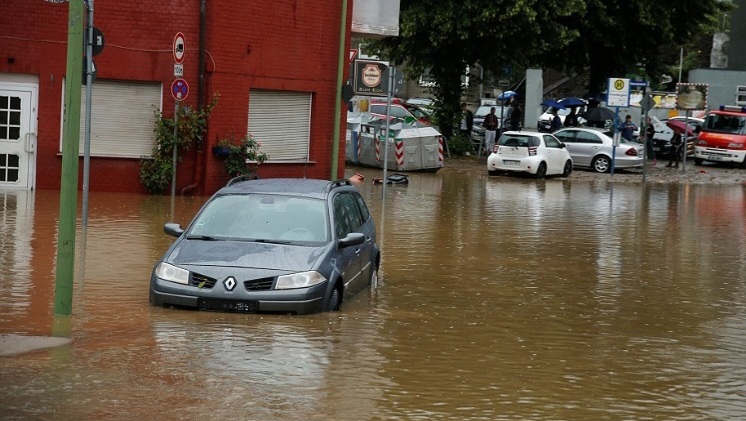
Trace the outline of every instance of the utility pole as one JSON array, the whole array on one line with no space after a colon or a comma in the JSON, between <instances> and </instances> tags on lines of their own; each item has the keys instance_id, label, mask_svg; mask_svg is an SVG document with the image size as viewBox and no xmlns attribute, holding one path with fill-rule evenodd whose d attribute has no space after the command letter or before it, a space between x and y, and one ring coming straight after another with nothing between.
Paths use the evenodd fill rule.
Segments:
<instances>
[{"instance_id":1,"label":"utility pole","mask_svg":"<svg viewBox=\"0 0 746 421\"><path fill-rule=\"evenodd\" d=\"M83 58L84 0L73 0L68 2L68 33L64 104L62 150L62 167L60 197L60 212L58 226L58 237L55 282L55 296L54 315L72 315L72 306L77 208L78 164L79 156L81 83Z\"/></svg>"}]
</instances>

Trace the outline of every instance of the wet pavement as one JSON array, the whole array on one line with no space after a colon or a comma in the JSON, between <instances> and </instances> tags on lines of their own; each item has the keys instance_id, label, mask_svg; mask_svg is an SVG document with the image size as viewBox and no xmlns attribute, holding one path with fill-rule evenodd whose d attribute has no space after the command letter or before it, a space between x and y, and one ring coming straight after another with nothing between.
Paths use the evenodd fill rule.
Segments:
<instances>
[{"instance_id":1,"label":"wet pavement","mask_svg":"<svg viewBox=\"0 0 746 421\"><path fill-rule=\"evenodd\" d=\"M407 185L380 186L370 182L381 170L349 168L366 176L361 189L377 222L383 257L379 285L344 303L341 312L304 316L232 314L153 308L147 303L151 265L172 241L161 229L169 219L186 225L206 198L177 197L172 215L169 197L91 193L88 228L78 230L76 275L69 344L0 357L0 385L6 393L0 405L0 420L112 420L123 419L350 420L740 420L746 417L746 186L738 180L728 184L675 182L641 184L579 171L568 179L535 180L516 177L489 177L477 166L453 165L433 174L411 174ZM0 333L7 338L49 336L62 324L52 316L59 191L0 192Z\"/></svg>"}]
</instances>

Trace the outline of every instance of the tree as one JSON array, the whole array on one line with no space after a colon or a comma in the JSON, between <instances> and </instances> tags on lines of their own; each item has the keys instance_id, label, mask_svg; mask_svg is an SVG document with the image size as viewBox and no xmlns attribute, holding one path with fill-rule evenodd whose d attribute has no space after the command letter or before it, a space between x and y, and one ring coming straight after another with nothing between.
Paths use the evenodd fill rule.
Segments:
<instances>
[{"instance_id":1,"label":"tree","mask_svg":"<svg viewBox=\"0 0 746 421\"><path fill-rule=\"evenodd\" d=\"M552 49L565 45L579 36L579 32L570 28L569 24L580 17L584 9L584 2L580 0L520 0L516 1L452 0L401 0L400 36L373 42L370 46L397 65L406 64L410 76L415 76L427 70L437 83L432 92L442 102L436 118L443 129L448 130L458 117L459 113L459 101L462 93L461 78L467 65L480 61L485 68L495 68L506 65L522 65L533 62Z\"/></svg>"},{"instance_id":2,"label":"tree","mask_svg":"<svg viewBox=\"0 0 746 421\"><path fill-rule=\"evenodd\" d=\"M589 90L600 90L608 77L625 75L642 67L648 74L659 75L666 64L662 60L661 49L684 45L709 30L722 11L733 7L728 0L415 0L400 0L400 36L372 42L370 46L396 65L406 64L410 77L428 70L436 82L433 93L443 103L437 117L442 128L449 128L459 114L459 102L462 92L461 79L466 65L479 62L487 69L508 65L518 68L537 66L589 74Z\"/></svg>"}]
</instances>

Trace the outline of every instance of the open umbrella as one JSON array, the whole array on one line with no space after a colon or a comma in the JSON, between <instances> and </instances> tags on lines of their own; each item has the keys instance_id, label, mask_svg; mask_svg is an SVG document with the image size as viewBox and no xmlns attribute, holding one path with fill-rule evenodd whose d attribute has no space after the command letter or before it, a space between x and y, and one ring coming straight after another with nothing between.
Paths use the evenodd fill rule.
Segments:
<instances>
[{"instance_id":1,"label":"open umbrella","mask_svg":"<svg viewBox=\"0 0 746 421\"><path fill-rule=\"evenodd\" d=\"M567 108L569 108L583 106L587 105L587 101L577 98L571 97L567 97L569 98L564 98L558 101L562 104Z\"/></svg>"},{"instance_id":2,"label":"open umbrella","mask_svg":"<svg viewBox=\"0 0 746 421\"><path fill-rule=\"evenodd\" d=\"M596 107L588 109L579 116L590 122L603 122L615 119L615 113L609 109L604 107Z\"/></svg>"},{"instance_id":3,"label":"open umbrella","mask_svg":"<svg viewBox=\"0 0 746 421\"><path fill-rule=\"evenodd\" d=\"M695 135L693 127L684 121L678 120L667 120L665 124L675 132L675 133L683 135L686 133L686 136L693 136Z\"/></svg>"},{"instance_id":4,"label":"open umbrella","mask_svg":"<svg viewBox=\"0 0 746 421\"><path fill-rule=\"evenodd\" d=\"M540 104L548 107L552 107L556 109L565 109L566 107L565 105L560 102L554 100L548 99L546 99Z\"/></svg>"},{"instance_id":5,"label":"open umbrella","mask_svg":"<svg viewBox=\"0 0 746 421\"><path fill-rule=\"evenodd\" d=\"M513 91L506 91L502 93L497 97L498 100L503 101L507 100L517 95L517 93Z\"/></svg>"}]
</instances>

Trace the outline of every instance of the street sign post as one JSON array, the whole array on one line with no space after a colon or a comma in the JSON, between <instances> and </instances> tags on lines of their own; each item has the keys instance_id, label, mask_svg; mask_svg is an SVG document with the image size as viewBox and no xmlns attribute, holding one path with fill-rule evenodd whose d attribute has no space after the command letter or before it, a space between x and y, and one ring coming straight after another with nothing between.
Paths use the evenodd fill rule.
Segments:
<instances>
[{"instance_id":1,"label":"street sign post","mask_svg":"<svg viewBox=\"0 0 746 421\"><path fill-rule=\"evenodd\" d=\"M178 78L173 81L171 88L172 95L176 101L181 101L185 100L188 95L189 91L189 87L187 81L180 78Z\"/></svg>"},{"instance_id":2,"label":"street sign post","mask_svg":"<svg viewBox=\"0 0 746 421\"><path fill-rule=\"evenodd\" d=\"M630 86L629 79L623 78L608 78L607 101L607 106L612 107L629 107Z\"/></svg>"},{"instance_id":3,"label":"street sign post","mask_svg":"<svg viewBox=\"0 0 746 421\"><path fill-rule=\"evenodd\" d=\"M175 62L179 64L183 63L185 52L185 39L183 33L179 32L175 36L173 44L173 54Z\"/></svg>"}]
</instances>

